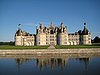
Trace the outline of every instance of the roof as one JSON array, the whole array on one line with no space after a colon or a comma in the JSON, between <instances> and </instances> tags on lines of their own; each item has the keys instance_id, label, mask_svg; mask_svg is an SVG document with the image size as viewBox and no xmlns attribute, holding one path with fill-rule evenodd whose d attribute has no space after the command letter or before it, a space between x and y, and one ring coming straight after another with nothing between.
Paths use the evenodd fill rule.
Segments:
<instances>
[{"instance_id":1,"label":"roof","mask_svg":"<svg viewBox=\"0 0 100 75\"><path fill-rule=\"evenodd\" d=\"M85 25L84 28L82 32L83 35L88 35L88 30Z\"/></svg>"},{"instance_id":2,"label":"roof","mask_svg":"<svg viewBox=\"0 0 100 75\"><path fill-rule=\"evenodd\" d=\"M27 32L23 31L19 28L16 32L17 36L21 36L22 33L22 36L34 36L36 34L31 34Z\"/></svg>"},{"instance_id":3,"label":"roof","mask_svg":"<svg viewBox=\"0 0 100 75\"><path fill-rule=\"evenodd\" d=\"M19 28L16 32L17 36L20 36L22 32L23 31Z\"/></svg>"}]
</instances>

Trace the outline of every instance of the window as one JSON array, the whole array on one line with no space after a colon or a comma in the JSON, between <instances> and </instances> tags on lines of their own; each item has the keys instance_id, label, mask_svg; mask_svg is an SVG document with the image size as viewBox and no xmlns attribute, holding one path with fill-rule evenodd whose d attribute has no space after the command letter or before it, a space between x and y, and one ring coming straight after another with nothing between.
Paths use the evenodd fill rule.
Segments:
<instances>
[{"instance_id":1,"label":"window","mask_svg":"<svg viewBox=\"0 0 100 75\"><path fill-rule=\"evenodd\" d=\"M54 45L54 42L50 42L50 45Z\"/></svg>"},{"instance_id":2,"label":"window","mask_svg":"<svg viewBox=\"0 0 100 75\"><path fill-rule=\"evenodd\" d=\"M48 44L48 42L45 43Z\"/></svg>"},{"instance_id":3,"label":"window","mask_svg":"<svg viewBox=\"0 0 100 75\"><path fill-rule=\"evenodd\" d=\"M50 39L50 41L54 41L54 39Z\"/></svg>"},{"instance_id":4,"label":"window","mask_svg":"<svg viewBox=\"0 0 100 75\"><path fill-rule=\"evenodd\" d=\"M54 38L54 36L50 36L50 38Z\"/></svg>"},{"instance_id":5,"label":"window","mask_svg":"<svg viewBox=\"0 0 100 75\"><path fill-rule=\"evenodd\" d=\"M90 43L90 42L91 41L87 42Z\"/></svg>"},{"instance_id":6,"label":"window","mask_svg":"<svg viewBox=\"0 0 100 75\"><path fill-rule=\"evenodd\" d=\"M34 41L34 39L31 40Z\"/></svg>"},{"instance_id":7,"label":"window","mask_svg":"<svg viewBox=\"0 0 100 75\"><path fill-rule=\"evenodd\" d=\"M89 37L88 40L91 40Z\"/></svg>"},{"instance_id":8,"label":"window","mask_svg":"<svg viewBox=\"0 0 100 75\"><path fill-rule=\"evenodd\" d=\"M78 45L78 42L75 43Z\"/></svg>"},{"instance_id":9,"label":"window","mask_svg":"<svg viewBox=\"0 0 100 75\"><path fill-rule=\"evenodd\" d=\"M78 40L80 39L75 39Z\"/></svg>"},{"instance_id":10,"label":"window","mask_svg":"<svg viewBox=\"0 0 100 75\"><path fill-rule=\"evenodd\" d=\"M64 43L67 44L67 42Z\"/></svg>"},{"instance_id":11,"label":"window","mask_svg":"<svg viewBox=\"0 0 100 75\"><path fill-rule=\"evenodd\" d=\"M50 34L54 34L54 31L52 30L51 29Z\"/></svg>"}]
</instances>

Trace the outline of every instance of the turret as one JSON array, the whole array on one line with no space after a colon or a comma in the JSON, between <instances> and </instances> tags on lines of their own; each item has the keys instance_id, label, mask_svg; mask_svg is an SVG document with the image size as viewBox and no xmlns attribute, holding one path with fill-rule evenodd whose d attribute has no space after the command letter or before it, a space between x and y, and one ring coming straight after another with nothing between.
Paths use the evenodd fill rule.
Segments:
<instances>
[{"instance_id":1,"label":"turret","mask_svg":"<svg viewBox=\"0 0 100 75\"><path fill-rule=\"evenodd\" d=\"M20 27L18 27L18 29L15 34L15 45L22 45L22 38L21 38L23 33ZM22 24L17 25L20 26Z\"/></svg>"},{"instance_id":2,"label":"turret","mask_svg":"<svg viewBox=\"0 0 100 75\"><path fill-rule=\"evenodd\" d=\"M40 24L40 33L43 33L43 25L41 21Z\"/></svg>"},{"instance_id":3,"label":"turret","mask_svg":"<svg viewBox=\"0 0 100 75\"><path fill-rule=\"evenodd\" d=\"M59 27L60 33L58 35L58 44L61 45L68 45L69 44L68 41L68 35L66 27L65 27L63 22L62 21L60 28Z\"/></svg>"},{"instance_id":4,"label":"turret","mask_svg":"<svg viewBox=\"0 0 100 75\"><path fill-rule=\"evenodd\" d=\"M91 44L91 35L86 27L86 23L84 23L84 28L82 32L82 40L83 44Z\"/></svg>"},{"instance_id":5,"label":"turret","mask_svg":"<svg viewBox=\"0 0 100 75\"><path fill-rule=\"evenodd\" d=\"M43 27L43 25L41 21L40 23L40 29L44 28Z\"/></svg>"},{"instance_id":6,"label":"turret","mask_svg":"<svg viewBox=\"0 0 100 75\"><path fill-rule=\"evenodd\" d=\"M36 34L38 34L38 26L36 26Z\"/></svg>"}]
</instances>

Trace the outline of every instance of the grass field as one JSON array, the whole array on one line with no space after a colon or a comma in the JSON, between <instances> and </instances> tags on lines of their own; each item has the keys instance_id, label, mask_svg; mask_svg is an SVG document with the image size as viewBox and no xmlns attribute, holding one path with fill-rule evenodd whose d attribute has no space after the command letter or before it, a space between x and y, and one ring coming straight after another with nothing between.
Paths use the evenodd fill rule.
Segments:
<instances>
[{"instance_id":1,"label":"grass field","mask_svg":"<svg viewBox=\"0 0 100 75\"><path fill-rule=\"evenodd\" d=\"M2 50L7 49L11 50L16 49L23 49L21 50L26 49L46 49L50 46L11 46L5 45L1 45L0 48ZM56 45L55 48L58 49L73 49L86 48L100 48L100 45L66 45L68 46L64 45Z\"/></svg>"},{"instance_id":2,"label":"grass field","mask_svg":"<svg viewBox=\"0 0 100 75\"><path fill-rule=\"evenodd\" d=\"M100 48L100 46L94 45L67 45L69 46L62 45L60 46L58 45L54 47L57 49L73 49L86 48Z\"/></svg>"},{"instance_id":3,"label":"grass field","mask_svg":"<svg viewBox=\"0 0 100 75\"><path fill-rule=\"evenodd\" d=\"M6 46L8 45L4 46L5 45L1 46L0 45L0 49L12 49L10 50L15 49L46 49L50 46Z\"/></svg>"}]
</instances>

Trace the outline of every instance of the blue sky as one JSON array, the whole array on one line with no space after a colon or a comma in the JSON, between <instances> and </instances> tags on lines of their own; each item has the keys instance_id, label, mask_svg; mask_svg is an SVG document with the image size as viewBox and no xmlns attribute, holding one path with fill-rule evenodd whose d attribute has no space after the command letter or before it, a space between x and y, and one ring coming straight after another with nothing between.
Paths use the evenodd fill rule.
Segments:
<instances>
[{"instance_id":1,"label":"blue sky","mask_svg":"<svg viewBox=\"0 0 100 75\"><path fill-rule=\"evenodd\" d=\"M35 28L36 24L38 27L40 22L41 22L47 26L50 24L51 20L55 25L59 26L61 22L65 22L64 23L68 28L68 32L75 32L81 29L83 29L84 24L83 26L84 20L87 24L88 31L89 30L92 34L92 38L97 35L98 36L100 36L100 0L0 0L0 41L14 41L14 35L18 27L19 22L21 24L22 24L21 28L26 31L35 34Z\"/></svg>"}]
</instances>

